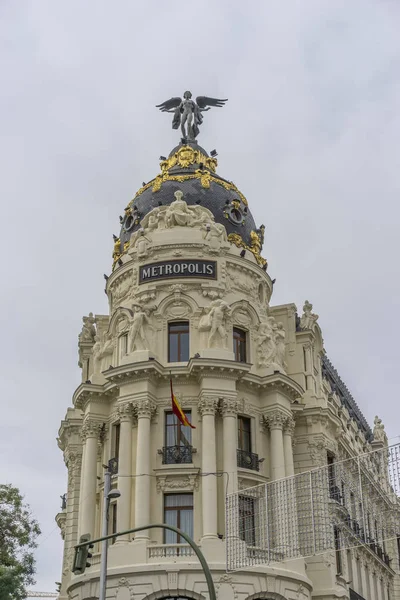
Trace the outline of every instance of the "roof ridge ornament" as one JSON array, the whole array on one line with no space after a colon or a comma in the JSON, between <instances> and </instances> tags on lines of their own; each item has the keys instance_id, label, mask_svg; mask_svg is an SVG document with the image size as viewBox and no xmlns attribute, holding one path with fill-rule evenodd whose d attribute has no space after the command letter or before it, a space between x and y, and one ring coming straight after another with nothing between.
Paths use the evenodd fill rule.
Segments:
<instances>
[{"instance_id":1,"label":"roof ridge ornament","mask_svg":"<svg viewBox=\"0 0 400 600\"><path fill-rule=\"evenodd\" d=\"M186 91L183 95L183 99L179 97L174 97L156 106L160 111L174 114L172 125L173 130L181 127L182 137L182 142L194 142L199 133L199 127L203 121L202 112L208 111L212 107L223 107L229 99L220 99L203 96L197 96L196 101L192 100L192 92Z\"/></svg>"}]
</instances>

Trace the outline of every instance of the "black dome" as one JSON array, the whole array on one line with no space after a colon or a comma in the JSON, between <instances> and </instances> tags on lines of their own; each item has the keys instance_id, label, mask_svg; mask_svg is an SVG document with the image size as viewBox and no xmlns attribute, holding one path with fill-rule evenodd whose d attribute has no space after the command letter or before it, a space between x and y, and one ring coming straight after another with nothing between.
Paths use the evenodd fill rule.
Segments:
<instances>
[{"instance_id":1,"label":"black dome","mask_svg":"<svg viewBox=\"0 0 400 600\"><path fill-rule=\"evenodd\" d=\"M161 205L169 205L175 200L174 192L180 189L183 193L183 199L189 205L198 204L208 209L213 213L215 221L224 225L232 242L240 246L251 246L254 242L251 238L251 232L256 232L261 236L260 241L262 245L263 230L257 230L254 220L248 208L247 200L234 184L216 174L217 160L194 142L189 142L175 147L167 158L160 163L162 173L141 188L125 210L120 235L121 252L133 233L140 227L141 219L152 210Z\"/></svg>"}]
</instances>

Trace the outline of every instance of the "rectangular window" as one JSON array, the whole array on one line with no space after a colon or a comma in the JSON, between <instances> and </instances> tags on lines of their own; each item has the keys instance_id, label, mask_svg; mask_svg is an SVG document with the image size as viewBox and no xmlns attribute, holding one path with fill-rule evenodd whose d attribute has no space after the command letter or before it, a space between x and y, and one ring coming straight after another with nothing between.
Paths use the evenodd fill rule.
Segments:
<instances>
[{"instance_id":1,"label":"rectangular window","mask_svg":"<svg viewBox=\"0 0 400 600\"><path fill-rule=\"evenodd\" d=\"M351 584L353 584L353 570L352 557L351 550L347 550L346 552L347 560L347 564L348 578Z\"/></svg>"},{"instance_id":2,"label":"rectangular window","mask_svg":"<svg viewBox=\"0 0 400 600\"><path fill-rule=\"evenodd\" d=\"M169 464L192 463L192 429L188 426L184 426L172 412L165 412L165 445L163 449L163 464ZM191 411L184 411L189 421L191 421Z\"/></svg>"},{"instance_id":3,"label":"rectangular window","mask_svg":"<svg viewBox=\"0 0 400 600\"><path fill-rule=\"evenodd\" d=\"M362 577L361 568L361 561L358 557L356 560L357 578L358 592L362 597L363 591Z\"/></svg>"},{"instance_id":4,"label":"rectangular window","mask_svg":"<svg viewBox=\"0 0 400 600\"><path fill-rule=\"evenodd\" d=\"M246 362L246 333L244 330L233 327L233 348L235 359L235 361L240 362Z\"/></svg>"},{"instance_id":5,"label":"rectangular window","mask_svg":"<svg viewBox=\"0 0 400 600\"><path fill-rule=\"evenodd\" d=\"M109 535L117 532L117 504L118 503L114 502L110 504L109 511L108 532ZM112 538L110 543L114 544L117 538Z\"/></svg>"},{"instance_id":6,"label":"rectangular window","mask_svg":"<svg viewBox=\"0 0 400 600\"><path fill-rule=\"evenodd\" d=\"M239 495L239 538L251 546L255 546L255 499L244 495Z\"/></svg>"},{"instance_id":7,"label":"rectangular window","mask_svg":"<svg viewBox=\"0 0 400 600\"><path fill-rule=\"evenodd\" d=\"M121 355L124 356L127 354L128 354L128 333L126 333L122 335L120 339L121 349Z\"/></svg>"},{"instance_id":8,"label":"rectangular window","mask_svg":"<svg viewBox=\"0 0 400 600\"><path fill-rule=\"evenodd\" d=\"M193 494L189 493L182 493L178 494L164 494L164 524L175 526L193 538ZM186 543L185 540L172 531L164 530L164 543L169 544Z\"/></svg>"},{"instance_id":9,"label":"rectangular window","mask_svg":"<svg viewBox=\"0 0 400 600\"><path fill-rule=\"evenodd\" d=\"M335 459L334 455L328 452L327 454L328 476L328 481L330 497L338 502L342 501L341 500L341 494L340 490L337 485L336 481L335 466Z\"/></svg>"},{"instance_id":10,"label":"rectangular window","mask_svg":"<svg viewBox=\"0 0 400 600\"><path fill-rule=\"evenodd\" d=\"M120 424L118 423L113 426L112 452L112 456L111 458L119 459L120 436Z\"/></svg>"},{"instance_id":11,"label":"rectangular window","mask_svg":"<svg viewBox=\"0 0 400 600\"><path fill-rule=\"evenodd\" d=\"M397 548L398 556L398 560L399 570L400 568L400 534L397 534Z\"/></svg>"},{"instance_id":12,"label":"rectangular window","mask_svg":"<svg viewBox=\"0 0 400 600\"><path fill-rule=\"evenodd\" d=\"M238 449L247 452L251 452L251 419L242 416L238 416L237 423L238 421Z\"/></svg>"},{"instance_id":13,"label":"rectangular window","mask_svg":"<svg viewBox=\"0 0 400 600\"><path fill-rule=\"evenodd\" d=\"M334 541L335 545L336 563L336 571L338 575L341 575L343 571L342 566L341 546L340 539L340 532L339 530L335 525L334 530Z\"/></svg>"},{"instance_id":14,"label":"rectangular window","mask_svg":"<svg viewBox=\"0 0 400 600\"><path fill-rule=\"evenodd\" d=\"M168 324L168 362L187 362L189 359L189 322L185 321L183 322L174 322Z\"/></svg>"}]
</instances>

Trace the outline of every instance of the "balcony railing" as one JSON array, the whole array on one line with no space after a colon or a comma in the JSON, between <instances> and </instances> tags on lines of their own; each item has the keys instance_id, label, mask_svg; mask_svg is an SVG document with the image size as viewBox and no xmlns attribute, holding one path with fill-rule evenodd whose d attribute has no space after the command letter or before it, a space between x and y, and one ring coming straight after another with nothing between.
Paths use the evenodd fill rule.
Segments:
<instances>
[{"instance_id":1,"label":"balcony railing","mask_svg":"<svg viewBox=\"0 0 400 600\"><path fill-rule=\"evenodd\" d=\"M188 464L192 463L192 455L195 450L192 446L167 446L158 451L162 456L162 464Z\"/></svg>"},{"instance_id":2,"label":"balcony railing","mask_svg":"<svg viewBox=\"0 0 400 600\"><path fill-rule=\"evenodd\" d=\"M187 544L165 544L159 545L149 546L149 558L159 558L182 557L193 556L194 552L193 548Z\"/></svg>"},{"instance_id":3,"label":"balcony railing","mask_svg":"<svg viewBox=\"0 0 400 600\"><path fill-rule=\"evenodd\" d=\"M248 451L237 449L237 466L241 468L245 468L257 471L259 471L259 466L260 462L259 459L258 454L253 453Z\"/></svg>"}]
</instances>

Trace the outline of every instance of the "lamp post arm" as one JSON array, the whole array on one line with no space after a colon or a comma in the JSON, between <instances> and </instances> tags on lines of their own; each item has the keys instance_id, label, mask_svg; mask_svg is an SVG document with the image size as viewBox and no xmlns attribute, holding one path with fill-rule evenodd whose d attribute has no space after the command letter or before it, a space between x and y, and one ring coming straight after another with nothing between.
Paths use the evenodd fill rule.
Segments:
<instances>
[{"instance_id":1,"label":"lamp post arm","mask_svg":"<svg viewBox=\"0 0 400 600\"><path fill-rule=\"evenodd\" d=\"M204 571L209 593L209 600L216 600L216 596L214 584L210 570L205 558L199 547L186 533L171 525L159 524L152 524L143 526L115 533L75 545L75 551L79 548L87 545L92 544L136 532L149 529L158 528L166 529L174 532L185 539L188 544L192 547Z\"/></svg>"}]
</instances>

